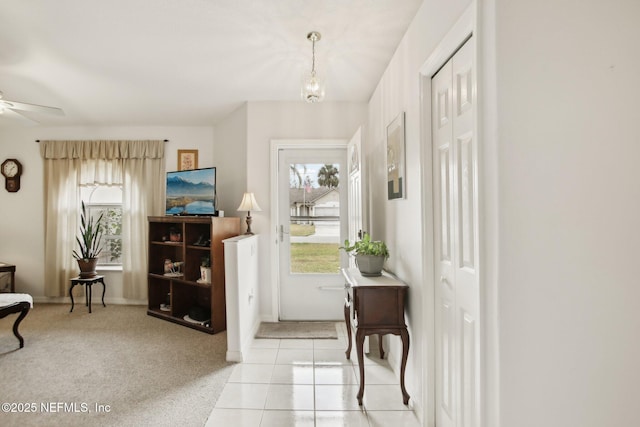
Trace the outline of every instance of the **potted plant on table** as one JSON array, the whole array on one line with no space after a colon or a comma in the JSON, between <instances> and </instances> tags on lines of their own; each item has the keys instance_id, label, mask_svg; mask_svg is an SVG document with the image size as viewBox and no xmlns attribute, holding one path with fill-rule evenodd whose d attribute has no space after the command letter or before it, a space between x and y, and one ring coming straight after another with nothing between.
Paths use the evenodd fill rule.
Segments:
<instances>
[{"instance_id":1,"label":"potted plant on table","mask_svg":"<svg viewBox=\"0 0 640 427\"><path fill-rule=\"evenodd\" d=\"M357 241L352 244L346 239L344 245L339 249L343 249L349 254L354 255L357 266L363 276L368 277L373 277L380 276L383 268L384 262L389 256L389 251L384 241L373 241L368 233L364 233L362 239Z\"/></svg>"},{"instance_id":2,"label":"potted plant on table","mask_svg":"<svg viewBox=\"0 0 640 427\"><path fill-rule=\"evenodd\" d=\"M82 202L80 231L80 235L75 238L80 250L73 250L73 257L77 260L80 271L80 278L91 278L97 276L96 267L99 255L102 250L102 241L103 229L101 221L103 216L102 212L96 221L93 217L88 217L84 202Z\"/></svg>"}]
</instances>

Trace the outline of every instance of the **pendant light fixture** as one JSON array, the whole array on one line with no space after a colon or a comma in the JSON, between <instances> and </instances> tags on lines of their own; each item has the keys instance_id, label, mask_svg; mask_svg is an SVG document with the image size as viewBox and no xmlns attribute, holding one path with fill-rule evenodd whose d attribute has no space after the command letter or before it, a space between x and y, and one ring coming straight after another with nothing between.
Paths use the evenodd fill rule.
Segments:
<instances>
[{"instance_id":1,"label":"pendant light fixture","mask_svg":"<svg viewBox=\"0 0 640 427\"><path fill-rule=\"evenodd\" d=\"M312 63L311 72L303 74L302 83L302 88L301 93L302 97L306 102L311 103L321 102L323 100L325 93L324 80L318 76L315 67L315 43L321 39L321 34L315 30L307 34L307 38L312 44Z\"/></svg>"}]
</instances>

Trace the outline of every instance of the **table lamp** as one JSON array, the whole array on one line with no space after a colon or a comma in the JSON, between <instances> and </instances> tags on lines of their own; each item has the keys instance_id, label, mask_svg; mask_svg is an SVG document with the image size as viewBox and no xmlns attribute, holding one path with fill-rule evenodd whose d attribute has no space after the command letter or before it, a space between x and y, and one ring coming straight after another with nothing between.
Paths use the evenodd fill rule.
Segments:
<instances>
[{"instance_id":1,"label":"table lamp","mask_svg":"<svg viewBox=\"0 0 640 427\"><path fill-rule=\"evenodd\" d=\"M241 203L237 210L240 211L247 211L247 215L246 219L247 227L246 235L252 235L254 234L251 229L251 225L252 219L250 211L261 211L261 209L257 203L253 193L249 192L245 192Z\"/></svg>"}]
</instances>

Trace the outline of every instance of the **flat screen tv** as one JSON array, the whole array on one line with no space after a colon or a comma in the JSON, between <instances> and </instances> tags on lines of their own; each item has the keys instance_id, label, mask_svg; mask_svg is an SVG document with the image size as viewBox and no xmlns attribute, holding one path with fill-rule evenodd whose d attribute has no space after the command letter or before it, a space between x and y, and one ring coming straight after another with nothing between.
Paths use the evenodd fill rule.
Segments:
<instances>
[{"instance_id":1,"label":"flat screen tv","mask_svg":"<svg viewBox=\"0 0 640 427\"><path fill-rule=\"evenodd\" d=\"M215 204L216 194L216 167L179 171L167 172L166 187L166 215L208 215L212 216L216 214Z\"/></svg>"}]
</instances>

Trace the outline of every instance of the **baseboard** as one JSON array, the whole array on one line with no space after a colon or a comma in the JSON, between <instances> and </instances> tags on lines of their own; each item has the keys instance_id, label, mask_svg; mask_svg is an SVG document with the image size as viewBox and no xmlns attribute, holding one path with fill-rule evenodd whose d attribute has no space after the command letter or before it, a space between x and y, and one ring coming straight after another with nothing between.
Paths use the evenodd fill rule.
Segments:
<instances>
[{"instance_id":1,"label":"baseboard","mask_svg":"<svg viewBox=\"0 0 640 427\"><path fill-rule=\"evenodd\" d=\"M243 341L240 343L241 347L241 352L230 352L232 353L238 353L236 354L231 354L227 352L227 361L243 362L244 356L248 352L258 330L261 322L257 317L250 330L251 332L247 336L243 337Z\"/></svg>"},{"instance_id":2,"label":"baseboard","mask_svg":"<svg viewBox=\"0 0 640 427\"><path fill-rule=\"evenodd\" d=\"M138 305L147 306L148 302L147 300L134 300L122 298L113 297L109 298L105 298L105 304L120 305ZM68 296L64 297L33 296L34 303L68 304L71 305L71 301ZM74 298L76 305L80 302L84 303L84 295L75 297ZM101 303L101 297L94 295L92 299L92 304Z\"/></svg>"},{"instance_id":3,"label":"baseboard","mask_svg":"<svg viewBox=\"0 0 640 427\"><path fill-rule=\"evenodd\" d=\"M279 322L279 320L277 316L267 315L262 315L260 321L263 322ZM257 333L257 328L255 332L254 331L254 336L256 331ZM259 323L258 324L259 326Z\"/></svg>"},{"instance_id":4,"label":"baseboard","mask_svg":"<svg viewBox=\"0 0 640 427\"><path fill-rule=\"evenodd\" d=\"M391 346L388 339L385 348L386 355L385 356L396 378L400 379L400 369L401 361L393 350L393 346ZM410 396L410 398L407 406L414 412L419 420L422 420L422 407L418 399L414 398L420 394L415 391L407 390ZM405 385L407 378L405 375Z\"/></svg>"},{"instance_id":5,"label":"baseboard","mask_svg":"<svg viewBox=\"0 0 640 427\"><path fill-rule=\"evenodd\" d=\"M226 360L230 362L242 362L243 360L243 355L242 351L227 351L226 354Z\"/></svg>"}]
</instances>

